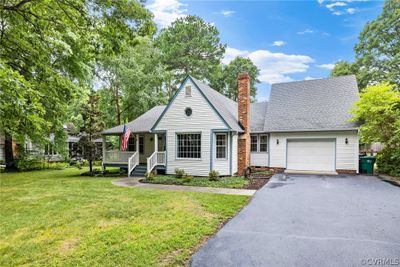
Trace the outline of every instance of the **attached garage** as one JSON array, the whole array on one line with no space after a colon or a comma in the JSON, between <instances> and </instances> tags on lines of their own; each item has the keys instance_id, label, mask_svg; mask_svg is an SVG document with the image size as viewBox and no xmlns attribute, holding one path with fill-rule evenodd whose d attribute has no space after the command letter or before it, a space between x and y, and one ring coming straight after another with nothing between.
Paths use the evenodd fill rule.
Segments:
<instances>
[{"instance_id":1,"label":"attached garage","mask_svg":"<svg viewBox=\"0 0 400 267\"><path fill-rule=\"evenodd\" d=\"M335 148L336 144L335 139L328 138L324 139L287 139L287 165L286 169L290 170L313 171L320 171L335 172Z\"/></svg>"}]
</instances>

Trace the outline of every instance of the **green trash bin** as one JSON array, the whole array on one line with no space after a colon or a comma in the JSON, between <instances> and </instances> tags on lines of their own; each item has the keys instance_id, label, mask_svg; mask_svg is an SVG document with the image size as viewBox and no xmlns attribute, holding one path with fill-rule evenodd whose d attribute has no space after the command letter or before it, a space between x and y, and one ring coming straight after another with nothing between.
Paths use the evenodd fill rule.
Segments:
<instances>
[{"instance_id":1,"label":"green trash bin","mask_svg":"<svg viewBox=\"0 0 400 267\"><path fill-rule=\"evenodd\" d=\"M360 157L360 172L363 173L371 175L373 174L374 166L376 159L376 157L372 156L363 156L365 157Z\"/></svg>"}]
</instances>

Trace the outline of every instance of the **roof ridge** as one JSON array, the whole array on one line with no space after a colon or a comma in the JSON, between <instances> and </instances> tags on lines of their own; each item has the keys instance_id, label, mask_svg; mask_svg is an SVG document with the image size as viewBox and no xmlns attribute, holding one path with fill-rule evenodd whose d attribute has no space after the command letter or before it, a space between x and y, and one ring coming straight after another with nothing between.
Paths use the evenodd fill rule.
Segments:
<instances>
[{"instance_id":1,"label":"roof ridge","mask_svg":"<svg viewBox=\"0 0 400 267\"><path fill-rule=\"evenodd\" d=\"M283 82L275 83L271 84L271 88L275 85L287 84L294 83L302 83L313 82L317 81L326 80L337 79L347 77L357 77L353 74L348 74L350 75L333 76L322 78L318 78L307 80L301 80L295 81Z\"/></svg>"}]
</instances>

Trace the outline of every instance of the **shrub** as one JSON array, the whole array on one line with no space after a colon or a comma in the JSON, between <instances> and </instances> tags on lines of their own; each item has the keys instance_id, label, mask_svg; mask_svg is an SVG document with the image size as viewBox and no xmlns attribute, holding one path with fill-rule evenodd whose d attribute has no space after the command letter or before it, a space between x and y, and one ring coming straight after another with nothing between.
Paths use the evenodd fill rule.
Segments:
<instances>
[{"instance_id":1,"label":"shrub","mask_svg":"<svg viewBox=\"0 0 400 267\"><path fill-rule=\"evenodd\" d=\"M20 156L17 160L16 164L19 171L29 171L33 170L50 169L62 169L68 167L69 164L65 162L50 162L43 160L41 156L39 155L35 155L23 153Z\"/></svg>"},{"instance_id":2,"label":"shrub","mask_svg":"<svg viewBox=\"0 0 400 267\"><path fill-rule=\"evenodd\" d=\"M385 173L392 176L400 176L400 146L390 145L385 145L384 149L379 153L377 157L377 161L378 171L381 173Z\"/></svg>"},{"instance_id":3,"label":"shrub","mask_svg":"<svg viewBox=\"0 0 400 267\"><path fill-rule=\"evenodd\" d=\"M148 172L150 173L146 172L145 174L145 178L150 181L153 180L154 180L155 176L155 173L153 172Z\"/></svg>"},{"instance_id":4,"label":"shrub","mask_svg":"<svg viewBox=\"0 0 400 267\"><path fill-rule=\"evenodd\" d=\"M63 169L68 167L70 165L66 162L48 162L45 166L46 168L53 169Z\"/></svg>"},{"instance_id":5,"label":"shrub","mask_svg":"<svg viewBox=\"0 0 400 267\"><path fill-rule=\"evenodd\" d=\"M102 161L100 160L95 160L97 161L93 161L93 166L102 166Z\"/></svg>"},{"instance_id":6,"label":"shrub","mask_svg":"<svg viewBox=\"0 0 400 267\"><path fill-rule=\"evenodd\" d=\"M193 176L186 173L185 173L182 178L184 179L182 179L184 183L188 183L192 181L193 180Z\"/></svg>"},{"instance_id":7,"label":"shrub","mask_svg":"<svg viewBox=\"0 0 400 267\"><path fill-rule=\"evenodd\" d=\"M83 165L83 163L78 161L78 163L77 161L75 165L77 169L82 169Z\"/></svg>"},{"instance_id":8,"label":"shrub","mask_svg":"<svg viewBox=\"0 0 400 267\"><path fill-rule=\"evenodd\" d=\"M175 174L176 178L183 178L184 174L185 176L185 171L182 169L176 168L175 170Z\"/></svg>"},{"instance_id":9,"label":"shrub","mask_svg":"<svg viewBox=\"0 0 400 267\"><path fill-rule=\"evenodd\" d=\"M23 171L37 170L45 168L45 161L40 158L40 157L33 155L26 154L22 154L17 160L16 165L18 169L18 170Z\"/></svg>"},{"instance_id":10,"label":"shrub","mask_svg":"<svg viewBox=\"0 0 400 267\"><path fill-rule=\"evenodd\" d=\"M217 181L219 178L219 173L217 171L213 170L209 172L209 180L212 181Z\"/></svg>"}]
</instances>

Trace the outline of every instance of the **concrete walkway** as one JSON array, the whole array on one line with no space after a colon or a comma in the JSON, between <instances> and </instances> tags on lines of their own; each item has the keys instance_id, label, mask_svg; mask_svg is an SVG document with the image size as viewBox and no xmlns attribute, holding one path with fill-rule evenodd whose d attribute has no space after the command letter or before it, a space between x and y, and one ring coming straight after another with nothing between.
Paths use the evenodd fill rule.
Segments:
<instances>
[{"instance_id":1,"label":"concrete walkway","mask_svg":"<svg viewBox=\"0 0 400 267\"><path fill-rule=\"evenodd\" d=\"M143 178L122 178L124 179L113 180L112 183L113 185L134 188L144 188L153 189L170 190L179 191L192 192L215 193L219 194L238 195L243 195L250 196L254 195L257 190L243 189L216 188L206 187L191 186L175 185L152 184L146 183L140 183L139 180Z\"/></svg>"}]
</instances>

